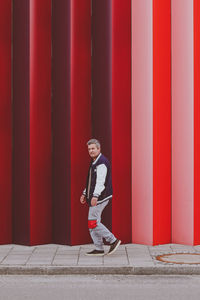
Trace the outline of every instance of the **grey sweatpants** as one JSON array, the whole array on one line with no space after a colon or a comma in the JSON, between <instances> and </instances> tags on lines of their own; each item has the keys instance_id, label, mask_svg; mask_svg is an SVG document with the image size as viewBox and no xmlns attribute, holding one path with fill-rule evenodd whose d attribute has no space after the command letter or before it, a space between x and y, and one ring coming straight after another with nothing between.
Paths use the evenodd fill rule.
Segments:
<instances>
[{"instance_id":1,"label":"grey sweatpants","mask_svg":"<svg viewBox=\"0 0 200 300\"><path fill-rule=\"evenodd\" d=\"M107 205L109 202L109 200L106 201L96 206L90 207L89 206L88 220L97 220L97 225L95 228L91 229L89 229L91 237L96 248L96 250L104 250L103 247L103 239L104 237L107 242L111 243L115 242L116 238L101 222L101 215L104 209Z\"/></svg>"}]
</instances>

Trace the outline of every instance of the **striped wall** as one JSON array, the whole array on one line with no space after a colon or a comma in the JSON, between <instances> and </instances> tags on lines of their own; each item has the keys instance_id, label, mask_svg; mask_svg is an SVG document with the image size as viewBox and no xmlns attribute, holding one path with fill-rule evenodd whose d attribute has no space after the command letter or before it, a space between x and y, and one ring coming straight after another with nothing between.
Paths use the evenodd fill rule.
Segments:
<instances>
[{"instance_id":1,"label":"striped wall","mask_svg":"<svg viewBox=\"0 0 200 300\"><path fill-rule=\"evenodd\" d=\"M114 196L103 215L103 221L123 243L137 243L153 245L173 242L191 245L200 244L200 57L200 0L194 0L91 0L20 0L2 0L0 4L0 135L1 139L0 158L1 162L0 177L0 222L1 226L0 244L12 243L30 245L53 243L73 245L91 242L87 227L87 219L88 207L80 205L79 198L84 188L89 161L86 144L91 137L95 137L101 141L103 153L110 159L112 166Z\"/></svg>"}]
</instances>

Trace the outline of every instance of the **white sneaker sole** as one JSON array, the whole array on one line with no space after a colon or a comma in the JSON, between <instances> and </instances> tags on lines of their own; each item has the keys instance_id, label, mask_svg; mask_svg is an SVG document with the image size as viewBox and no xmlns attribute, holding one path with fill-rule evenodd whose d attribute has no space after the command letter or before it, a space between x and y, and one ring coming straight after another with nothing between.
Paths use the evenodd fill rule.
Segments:
<instances>
[{"instance_id":1,"label":"white sneaker sole","mask_svg":"<svg viewBox=\"0 0 200 300\"><path fill-rule=\"evenodd\" d=\"M107 255L110 255L114 253L117 249L121 243L121 240L119 240L116 246L111 252L107 253Z\"/></svg>"},{"instance_id":2,"label":"white sneaker sole","mask_svg":"<svg viewBox=\"0 0 200 300\"><path fill-rule=\"evenodd\" d=\"M85 253L86 256L104 256L105 254L106 253L94 254L89 254Z\"/></svg>"}]
</instances>

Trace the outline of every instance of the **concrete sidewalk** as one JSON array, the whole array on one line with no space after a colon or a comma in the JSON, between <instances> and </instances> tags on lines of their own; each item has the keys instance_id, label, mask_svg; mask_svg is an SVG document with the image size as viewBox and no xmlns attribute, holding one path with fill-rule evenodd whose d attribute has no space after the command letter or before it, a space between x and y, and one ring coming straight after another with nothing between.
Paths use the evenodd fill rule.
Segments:
<instances>
[{"instance_id":1,"label":"concrete sidewalk","mask_svg":"<svg viewBox=\"0 0 200 300\"><path fill-rule=\"evenodd\" d=\"M11 244L12 245L0 245L0 275L10 274L14 275L18 274L45 275L81 274L117 274L132 275L173 274L191 274L200 275L200 264L194 264L190 265L186 264L178 264L162 262L155 259L159 255L173 253L189 253L200 254L200 246L187 246L175 244L170 244L155 246L148 246L136 244L132 244L120 245L120 246L115 253L109 256L97 257L91 257L85 256L85 253L93 249L93 245L67 246L52 244L31 247ZM106 253L110 247L105 246Z\"/></svg>"}]
</instances>

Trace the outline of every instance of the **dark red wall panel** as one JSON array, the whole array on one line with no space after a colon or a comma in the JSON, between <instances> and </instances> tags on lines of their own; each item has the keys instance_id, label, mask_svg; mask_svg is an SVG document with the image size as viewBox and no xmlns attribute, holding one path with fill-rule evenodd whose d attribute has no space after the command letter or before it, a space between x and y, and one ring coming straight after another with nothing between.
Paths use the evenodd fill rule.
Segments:
<instances>
[{"instance_id":1,"label":"dark red wall panel","mask_svg":"<svg viewBox=\"0 0 200 300\"><path fill-rule=\"evenodd\" d=\"M154 0L153 3L153 243L156 244L169 243L171 240L171 1L164 1Z\"/></svg>"},{"instance_id":2,"label":"dark red wall panel","mask_svg":"<svg viewBox=\"0 0 200 300\"><path fill-rule=\"evenodd\" d=\"M111 1L102 0L104 1L93 0L92 3L92 132L93 136L100 140L102 143L102 150L104 154L111 160L111 139L112 133L111 129L112 107L111 103L112 91L112 68L111 70L112 62L111 60L112 56L111 49L112 51L112 43L111 20L112 16L111 7Z\"/></svg>"},{"instance_id":3,"label":"dark red wall panel","mask_svg":"<svg viewBox=\"0 0 200 300\"><path fill-rule=\"evenodd\" d=\"M13 4L13 242L16 243L29 244L30 240L29 232L30 230L29 203L30 177L29 150L29 78L30 80L29 71L29 5L29 1L24 0L19 3L19 1L14 1Z\"/></svg>"},{"instance_id":4,"label":"dark red wall panel","mask_svg":"<svg viewBox=\"0 0 200 300\"><path fill-rule=\"evenodd\" d=\"M53 99L52 104L53 113L52 117L53 143L53 221L53 240L55 243L70 244L71 220L71 205L70 197L71 193L70 174L71 167L70 160L70 91L70 58L71 16L70 9L71 7L70 0L64 0L60 1L54 0L52 3L52 89Z\"/></svg>"},{"instance_id":5,"label":"dark red wall panel","mask_svg":"<svg viewBox=\"0 0 200 300\"><path fill-rule=\"evenodd\" d=\"M11 243L12 235L12 227L11 223L12 209L11 201L12 189L11 185L12 179L12 120L11 97L11 0L4 0L0 2L0 139L1 143L0 152L0 189L1 193L0 200L0 244L7 243Z\"/></svg>"},{"instance_id":6,"label":"dark red wall panel","mask_svg":"<svg viewBox=\"0 0 200 300\"><path fill-rule=\"evenodd\" d=\"M112 147L112 51L112 39L111 41L112 34L111 30L112 20L111 1L103 0L104 1L93 0L92 3L92 136L101 142L102 153L111 161ZM111 200L109 206L105 210L103 214L103 223L111 229L112 223L112 207Z\"/></svg>"},{"instance_id":7,"label":"dark red wall panel","mask_svg":"<svg viewBox=\"0 0 200 300\"><path fill-rule=\"evenodd\" d=\"M114 196L112 202L112 225L113 233L125 243L131 242L131 0L126 0L122 1L118 0L113 0L112 3L112 164L113 184Z\"/></svg>"}]
</instances>

